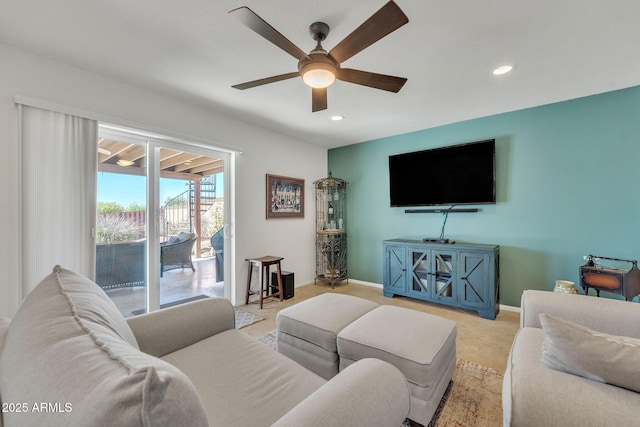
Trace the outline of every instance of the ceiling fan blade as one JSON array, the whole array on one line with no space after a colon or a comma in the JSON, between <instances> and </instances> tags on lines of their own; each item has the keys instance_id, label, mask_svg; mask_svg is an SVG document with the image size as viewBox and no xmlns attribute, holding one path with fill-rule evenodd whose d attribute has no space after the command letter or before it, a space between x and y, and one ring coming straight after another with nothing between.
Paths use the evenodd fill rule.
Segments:
<instances>
[{"instance_id":1,"label":"ceiling fan blade","mask_svg":"<svg viewBox=\"0 0 640 427\"><path fill-rule=\"evenodd\" d=\"M327 109L327 88L312 88L312 112L315 112Z\"/></svg>"},{"instance_id":2,"label":"ceiling fan blade","mask_svg":"<svg viewBox=\"0 0 640 427\"><path fill-rule=\"evenodd\" d=\"M396 93L401 89L407 80L407 78L393 76L374 73L352 69L341 68L336 77L340 80L352 83L366 86Z\"/></svg>"},{"instance_id":3,"label":"ceiling fan blade","mask_svg":"<svg viewBox=\"0 0 640 427\"><path fill-rule=\"evenodd\" d=\"M373 44L387 35L409 22L408 18L393 0L389 2L335 46L329 53L338 63L342 63L364 49Z\"/></svg>"},{"instance_id":4,"label":"ceiling fan blade","mask_svg":"<svg viewBox=\"0 0 640 427\"><path fill-rule=\"evenodd\" d=\"M293 72L269 77L252 81L240 84L233 85L232 87L241 90L243 90L263 85L280 81L300 76L299 72Z\"/></svg>"},{"instance_id":5,"label":"ceiling fan blade","mask_svg":"<svg viewBox=\"0 0 640 427\"><path fill-rule=\"evenodd\" d=\"M246 26L274 44L294 57L299 60L306 59L310 59L307 54L290 41L283 35L247 7L245 6L230 11L229 13Z\"/></svg>"}]
</instances>

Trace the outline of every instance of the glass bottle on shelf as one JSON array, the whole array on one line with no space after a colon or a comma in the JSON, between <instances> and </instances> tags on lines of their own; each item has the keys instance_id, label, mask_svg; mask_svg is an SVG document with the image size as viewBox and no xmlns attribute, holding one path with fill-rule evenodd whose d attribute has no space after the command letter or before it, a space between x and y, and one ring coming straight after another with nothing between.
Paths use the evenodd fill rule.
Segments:
<instances>
[{"instance_id":1,"label":"glass bottle on shelf","mask_svg":"<svg viewBox=\"0 0 640 427\"><path fill-rule=\"evenodd\" d=\"M333 206L333 202L331 201L329 201L328 210L328 214L329 222L328 229L335 229L335 223L333 217L334 211Z\"/></svg>"}]
</instances>

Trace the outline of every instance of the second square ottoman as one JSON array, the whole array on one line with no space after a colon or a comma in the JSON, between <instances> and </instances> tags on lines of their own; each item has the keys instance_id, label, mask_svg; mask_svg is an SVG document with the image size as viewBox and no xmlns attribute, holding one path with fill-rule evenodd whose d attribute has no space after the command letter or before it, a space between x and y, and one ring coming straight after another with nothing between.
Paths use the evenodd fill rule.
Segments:
<instances>
[{"instance_id":1,"label":"second square ottoman","mask_svg":"<svg viewBox=\"0 0 640 427\"><path fill-rule=\"evenodd\" d=\"M391 363L402 371L409 383L411 394L411 406L410 419L424 425L429 423L453 375L456 364L456 340L457 330L455 322L438 316L399 307L385 305L380 306L356 319L338 333L337 344L341 370L356 361L365 358L377 358Z\"/></svg>"}]
</instances>

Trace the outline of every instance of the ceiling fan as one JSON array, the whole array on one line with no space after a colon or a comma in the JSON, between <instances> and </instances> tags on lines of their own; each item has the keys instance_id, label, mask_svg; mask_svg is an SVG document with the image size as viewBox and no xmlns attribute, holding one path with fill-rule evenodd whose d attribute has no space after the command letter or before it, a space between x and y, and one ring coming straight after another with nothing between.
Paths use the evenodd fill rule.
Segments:
<instances>
[{"instance_id":1,"label":"ceiling fan","mask_svg":"<svg viewBox=\"0 0 640 427\"><path fill-rule=\"evenodd\" d=\"M405 78L340 67L343 62L402 26L410 21L394 1L390 1L328 52L322 47L321 42L325 40L329 32L329 26L322 22L315 22L308 28L317 45L308 55L246 6L228 12L242 23L298 60L298 71L265 78L231 86L237 89L243 90L300 76L306 84L312 88L312 113L327 109L327 89L336 79L396 93L401 89L407 80Z\"/></svg>"}]
</instances>

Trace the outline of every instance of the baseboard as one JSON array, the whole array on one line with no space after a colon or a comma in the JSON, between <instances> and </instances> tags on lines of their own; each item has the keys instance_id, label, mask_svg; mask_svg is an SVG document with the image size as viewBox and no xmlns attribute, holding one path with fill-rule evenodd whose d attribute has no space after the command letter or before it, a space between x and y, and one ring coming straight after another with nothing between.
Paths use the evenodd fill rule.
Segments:
<instances>
[{"instance_id":1,"label":"baseboard","mask_svg":"<svg viewBox=\"0 0 640 427\"><path fill-rule=\"evenodd\" d=\"M354 279L349 279L349 283L359 284L376 288L383 289L383 285L381 284ZM507 305L499 304L500 310L501 310L520 313L521 311L520 307L511 306Z\"/></svg>"},{"instance_id":2,"label":"baseboard","mask_svg":"<svg viewBox=\"0 0 640 427\"><path fill-rule=\"evenodd\" d=\"M520 313L521 312L521 308L519 307L512 306L500 304L499 306L501 311L502 310L507 311Z\"/></svg>"},{"instance_id":3,"label":"baseboard","mask_svg":"<svg viewBox=\"0 0 640 427\"><path fill-rule=\"evenodd\" d=\"M351 283L367 286L383 289L383 285L377 283L365 281L354 279L348 279L348 282Z\"/></svg>"}]
</instances>

